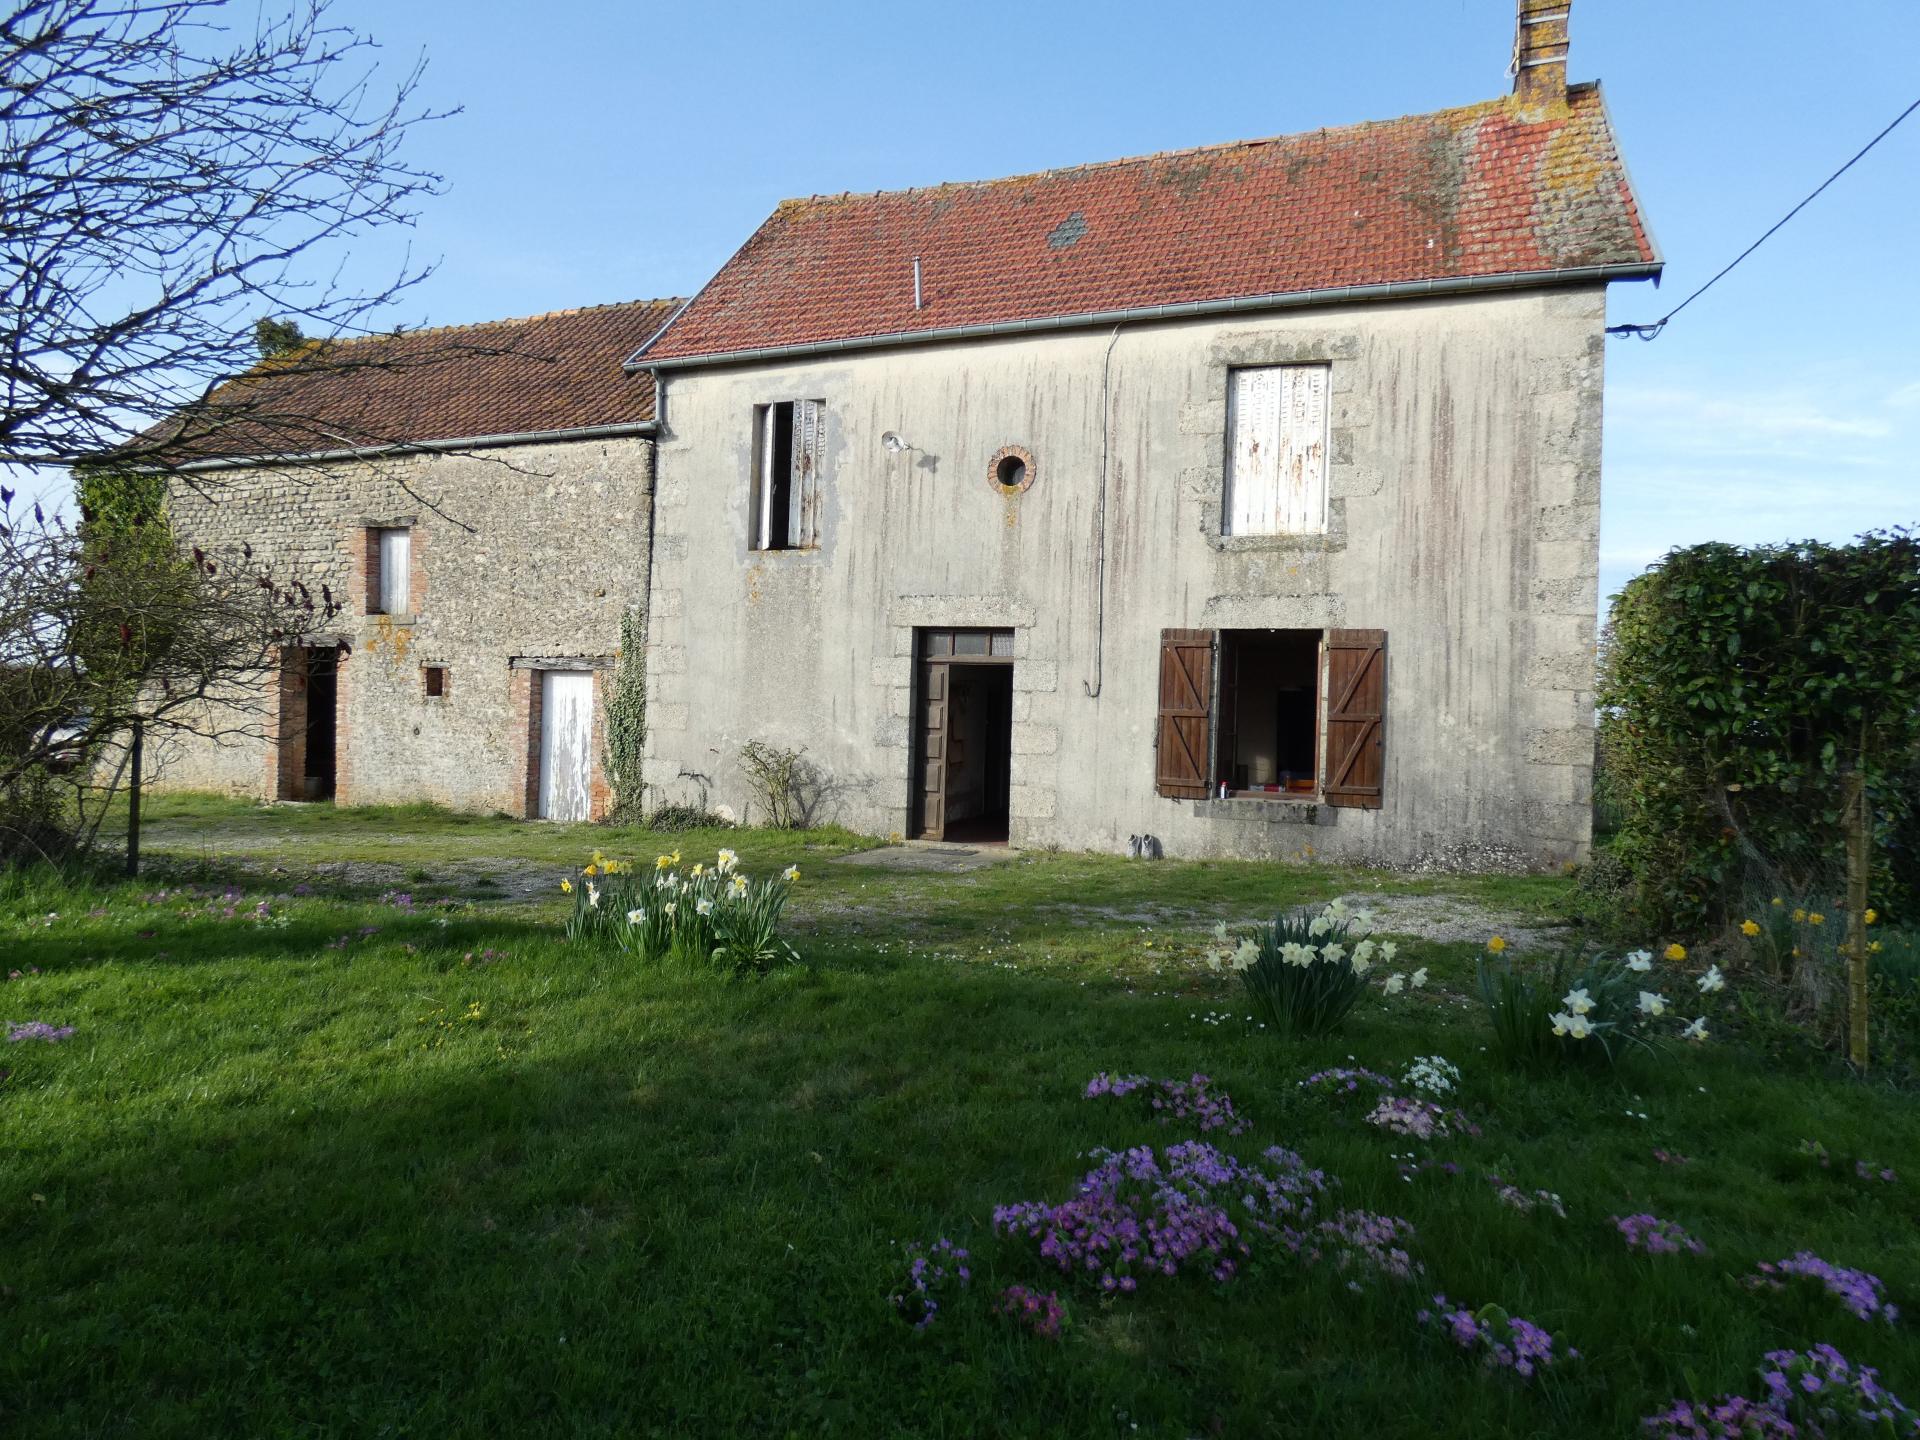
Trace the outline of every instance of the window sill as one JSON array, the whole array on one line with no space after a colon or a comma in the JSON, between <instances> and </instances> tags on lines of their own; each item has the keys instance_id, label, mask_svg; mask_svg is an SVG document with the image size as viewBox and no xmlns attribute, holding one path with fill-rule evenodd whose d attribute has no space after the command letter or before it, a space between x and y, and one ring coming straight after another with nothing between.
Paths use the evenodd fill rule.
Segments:
<instances>
[{"instance_id":1,"label":"window sill","mask_svg":"<svg viewBox=\"0 0 1920 1440\"><path fill-rule=\"evenodd\" d=\"M1323 553L1345 549L1345 538L1328 531L1266 534L1234 534L1208 533L1208 542L1215 550L1227 553L1257 551L1287 551L1309 553Z\"/></svg>"},{"instance_id":2,"label":"window sill","mask_svg":"<svg viewBox=\"0 0 1920 1440\"><path fill-rule=\"evenodd\" d=\"M1193 801L1193 813L1200 818L1314 826L1332 824L1337 813L1326 807L1318 796L1289 796L1274 794L1245 795L1237 794L1225 798Z\"/></svg>"},{"instance_id":3,"label":"window sill","mask_svg":"<svg viewBox=\"0 0 1920 1440\"><path fill-rule=\"evenodd\" d=\"M750 548L749 556L756 559L786 557L802 558L819 556L822 552L819 546L808 547Z\"/></svg>"},{"instance_id":4,"label":"window sill","mask_svg":"<svg viewBox=\"0 0 1920 1440\"><path fill-rule=\"evenodd\" d=\"M418 623L419 617L410 613L376 611L370 612L366 617L369 622L377 624L383 621L396 628L411 628Z\"/></svg>"}]
</instances>

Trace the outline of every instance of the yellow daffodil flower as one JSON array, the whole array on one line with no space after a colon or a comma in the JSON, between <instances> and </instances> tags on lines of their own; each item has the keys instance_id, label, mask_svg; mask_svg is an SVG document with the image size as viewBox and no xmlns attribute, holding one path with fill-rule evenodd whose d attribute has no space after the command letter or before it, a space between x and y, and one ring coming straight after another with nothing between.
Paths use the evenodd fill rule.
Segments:
<instances>
[{"instance_id":1,"label":"yellow daffodil flower","mask_svg":"<svg viewBox=\"0 0 1920 1440\"><path fill-rule=\"evenodd\" d=\"M1807 916L1808 923L1816 926L1823 924L1825 918L1823 914L1815 911Z\"/></svg>"},{"instance_id":2,"label":"yellow daffodil flower","mask_svg":"<svg viewBox=\"0 0 1920 1440\"><path fill-rule=\"evenodd\" d=\"M1503 952L1507 947L1507 943L1504 938L1496 934L1489 939L1486 946L1488 951L1497 955Z\"/></svg>"},{"instance_id":3,"label":"yellow daffodil flower","mask_svg":"<svg viewBox=\"0 0 1920 1440\"><path fill-rule=\"evenodd\" d=\"M563 893L571 893L573 888L570 879L563 878L560 882L560 887Z\"/></svg>"},{"instance_id":4,"label":"yellow daffodil flower","mask_svg":"<svg viewBox=\"0 0 1920 1440\"><path fill-rule=\"evenodd\" d=\"M1878 915L1876 909L1868 908L1864 913L1863 919L1865 924L1870 925L1877 923Z\"/></svg>"},{"instance_id":5,"label":"yellow daffodil flower","mask_svg":"<svg viewBox=\"0 0 1920 1440\"><path fill-rule=\"evenodd\" d=\"M1742 922L1740 929L1741 933L1750 938L1758 935L1762 928L1750 918Z\"/></svg>"},{"instance_id":6,"label":"yellow daffodil flower","mask_svg":"<svg viewBox=\"0 0 1920 1440\"><path fill-rule=\"evenodd\" d=\"M1791 917L1794 922L1804 922L1807 917L1807 913L1804 908L1795 908L1792 912Z\"/></svg>"},{"instance_id":7,"label":"yellow daffodil flower","mask_svg":"<svg viewBox=\"0 0 1920 1440\"><path fill-rule=\"evenodd\" d=\"M598 867L595 863L590 863L584 867L583 874L590 877L598 874Z\"/></svg>"},{"instance_id":8,"label":"yellow daffodil flower","mask_svg":"<svg viewBox=\"0 0 1920 1440\"><path fill-rule=\"evenodd\" d=\"M1669 945L1663 953L1666 959L1672 962L1685 962L1688 953L1685 947L1678 942L1674 942Z\"/></svg>"}]
</instances>

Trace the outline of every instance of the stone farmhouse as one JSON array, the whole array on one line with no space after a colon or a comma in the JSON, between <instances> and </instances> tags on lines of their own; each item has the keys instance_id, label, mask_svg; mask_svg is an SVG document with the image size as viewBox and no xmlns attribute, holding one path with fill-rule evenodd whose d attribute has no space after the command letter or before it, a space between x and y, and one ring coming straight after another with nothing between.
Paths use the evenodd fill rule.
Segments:
<instances>
[{"instance_id":1,"label":"stone farmhouse","mask_svg":"<svg viewBox=\"0 0 1920 1440\"><path fill-rule=\"evenodd\" d=\"M192 445L208 455L181 466L170 491L172 523L185 542L252 550L342 608L313 644L286 650L241 723L216 740L176 740L156 759L159 786L349 804L423 801L519 816L588 819L606 814L611 796L605 749L607 683L623 634L644 628L654 482L654 392L650 376L622 374L618 356L654 333L681 302L660 299L350 342L316 366L297 354L264 366L226 398L233 423L211 425ZM294 417L313 448L287 456L284 417Z\"/></svg>"},{"instance_id":2,"label":"stone farmhouse","mask_svg":"<svg viewBox=\"0 0 1920 1440\"><path fill-rule=\"evenodd\" d=\"M613 655L617 617L644 612L647 796L753 817L755 800L737 757L750 740L805 751L817 814L872 833L1114 850L1149 832L1175 855L1316 855L1395 864L1578 860L1589 848L1604 331L1608 284L1658 277L1661 267L1596 86L1566 83L1567 5L1520 0L1512 94L1435 114L980 182L784 202L696 296L675 312L616 306L582 343L630 327L621 391L596 372L567 428L633 427L619 437L512 436L525 473L423 447L404 462L464 529L345 458L319 510L287 515L286 539L326 532L332 569L366 607L340 692L336 796L352 801L411 796L547 815L536 779L559 763L541 707ZM374 581L392 531L408 531L422 600L390 615ZM221 776L292 795L284 737ZM502 541L532 525L552 542L543 559ZM220 497L228 526L279 502ZM251 460L249 496L280 472ZM418 410L403 429L455 430ZM604 728L590 713L580 734L593 753Z\"/></svg>"}]
</instances>

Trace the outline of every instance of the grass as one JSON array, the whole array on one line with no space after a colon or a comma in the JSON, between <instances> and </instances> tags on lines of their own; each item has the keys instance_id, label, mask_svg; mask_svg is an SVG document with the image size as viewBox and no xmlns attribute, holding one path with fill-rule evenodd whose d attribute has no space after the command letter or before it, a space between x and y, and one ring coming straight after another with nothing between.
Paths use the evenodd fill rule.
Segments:
<instances>
[{"instance_id":1,"label":"grass","mask_svg":"<svg viewBox=\"0 0 1920 1440\"><path fill-rule=\"evenodd\" d=\"M1914 1178L1920 1135L1910 1096L1773 1066L1724 1043L1602 1077L1512 1078L1494 1068L1471 989L1476 946L1406 942L1401 961L1430 966L1437 983L1416 997L1369 996L1332 1040L1285 1045L1247 1024L1243 998L1194 961L1211 912L1238 914L1353 889L1446 893L1449 883L1264 865L1142 865L1048 855L964 875L912 875L821 863L857 838L807 836L796 929L816 964L752 982L655 967L560 942L560 897L464 899L475 865L492 866L511 897L524 854L539 872L594 846L649 858L654 838L460 820L429 812L270 811L169 801L149 840L176 865L217 832L216 871L248 866L260 879L232 909L220 894L154 898L159 883L76 889L38 878L0 888L7 967L0 1018L74 1024L69 1042L6 1046L0 1104L10 1161L0 1172L0 1424L10 1436L401 1435L1621 1435L1670 1396L1748 1388L1763 1350L1827 1339L1920 1401L1920 1353L1908 1328L1868 1327L1819 1295L1752 1293L1738 1278L1802 1247L1882 1276L1897 1302L1920 1302ZM1107 1304L989 1239L995 1203L1067 1196L1090 1148L1182 1140L1121 1103L1079 1098L1098 1070L1210 1075L1256 1123L1236 1154L1284 1143L1342 1179L1338 1202L1412 1219L1427 1283L1350 1293L1335 1276L1281 1266L1226 1286L1169 1281ZM1466 1176L1400 1181L1391 1153L1411 1148L1297 1092L1294 1081L1350 1057L1383 1071L1435 1050L1457 1061L1482 1139L1417 1149L1461 1160ZM1474 1305L1496 1300L1572 1341L1586 1357L1531 1388L1482 1376L1411 1321L1433 1289ZM944 1235L974 1250L981 1275L924 1335L893 1315L903 1242ZM985 1313L993 1292L1013 1279L1064 1289L1071 1325L1059 1343L1022 1336ZM1629 1256L1607 1218L1646 1210L1678 1220L1712 1247L1706 1259ZM367 865L377 852L415 894L412 910L376 900L378 876L344 873L250 921L253 903L333 859ZM1899 1184L1871 1188L1795 1156L1803 1138L1900 1168ZM1500 1208L1480 1170L1563 1195L1567 1221ZM1456 887L1515 909L1556 904L1562 881ZM799 836L729 832L749 869L785 863ZM1656 1146L1694 1157L1680 1168L1655 1162Z\"/></svg>"}]
</instances>

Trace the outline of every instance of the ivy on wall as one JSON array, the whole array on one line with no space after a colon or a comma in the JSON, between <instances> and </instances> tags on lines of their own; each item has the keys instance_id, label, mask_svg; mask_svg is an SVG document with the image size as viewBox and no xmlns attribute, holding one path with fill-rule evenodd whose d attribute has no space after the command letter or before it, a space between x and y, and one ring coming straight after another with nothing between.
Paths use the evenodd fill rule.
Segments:
<instances>
[{"instance_id":1,"label":"ivy on wall","mask_svg":"<svg viewBox=\"0 0 1920 1440\"><path fill-rule=\"evenodd\" d=\"M607 725L605 769L615 796L610 818L632 822L641 819L644 805L643 757L646 734L645 612L641 606L630 606L621 620L619 658L605 702Z\"/></svg>"}]
</instances>

